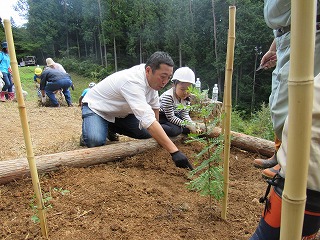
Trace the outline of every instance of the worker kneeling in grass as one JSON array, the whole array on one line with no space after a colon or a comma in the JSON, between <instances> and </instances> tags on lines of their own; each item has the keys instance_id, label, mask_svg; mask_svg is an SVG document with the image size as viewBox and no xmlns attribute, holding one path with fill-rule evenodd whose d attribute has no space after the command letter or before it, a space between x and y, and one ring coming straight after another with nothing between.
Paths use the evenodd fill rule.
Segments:
<instances>
[{"instance_id":1,"label":"worker kneeling in grass","mask_svg":"<svg viewBox=\"0 0 320 240\"><path fill-rule=\"evenodd\" d=\"M171 57L165 52L156 52L150 56L145 65L144 63L115 73L109 76L100 82L85 95L82 101L82 116L83 120L82 127L82 136L83 144L89 147L103 146L106 142L106 139L113 140L116 133L139 139L145 139L153 137L156 141L170 153L177 167L193 169L185 155L181 152L177 148L167 135L159 123L159 110L160 106L159 101L158 90L163 89L172 77L174 63Z\"/></svg>"}]
</instances>

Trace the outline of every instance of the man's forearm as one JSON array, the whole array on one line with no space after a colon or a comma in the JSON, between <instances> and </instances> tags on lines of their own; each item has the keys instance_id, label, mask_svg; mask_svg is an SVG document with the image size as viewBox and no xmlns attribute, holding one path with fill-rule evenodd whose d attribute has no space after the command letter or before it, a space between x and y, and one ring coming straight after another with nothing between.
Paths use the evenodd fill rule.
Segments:
<instances>
[{"instance_id":1,"label":"man's forearm","mask_svg":"<svg viewBox=\"0 0 320 240\"><path fill-rule=\"evenodd\" d=\"M148 129L147 129L153 138L165 149L170 153L173 153L179 150L167 135L163 129L158 121L154 121L149 127Z\"/></svg>"}]
</instances>

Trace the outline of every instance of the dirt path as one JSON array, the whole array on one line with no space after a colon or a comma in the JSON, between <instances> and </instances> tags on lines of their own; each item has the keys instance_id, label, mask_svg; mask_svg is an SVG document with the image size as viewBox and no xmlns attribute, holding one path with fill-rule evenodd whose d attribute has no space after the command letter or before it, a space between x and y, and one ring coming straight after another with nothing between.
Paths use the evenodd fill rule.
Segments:
<instances>
[{"instance_id":1,"label":"dirt path","mask_svg":"<svg viewBox=\"0 0 320 240\"><path fill-rule=\"evenodd\" d=\"M126 239L130 240L147 239L248 239L257 225L263 206L257 202L264 192L266 185L261 178L260 171L252 167L252 160L259 155L244 152L238 149L232 149L230 161L230 182L228 210L228 219L224 221L220 219L221 209L221 203L215 202L213 209L208 208L209 199L198 194L187 190L188 175L186 170L176 168L172 162L169 154L159 147L158 149L128 158L121 162L104 164L87 168L62 168L61 170L40 176L41 187L45 197L50 195L52 199L47 203L47 218L50 239L68 240L77 239ZM27 102L27 111L34 150L35 155L40 155L71 150L81 148L78 143L79 135L81 131L81 115L79 107L41 108L33 103ZM0 239L41 239L39 225L30 220L36 213L29 207L35 205L34 195L30 179L25 179L0 186ZM18 112L17 103L0 103L1 126L4 130L0 143L0 160L13 159L26 156ZM191 159L201 149L198 144L189 145L178 143L179 148Z\"/></svg>"}]
</instances>

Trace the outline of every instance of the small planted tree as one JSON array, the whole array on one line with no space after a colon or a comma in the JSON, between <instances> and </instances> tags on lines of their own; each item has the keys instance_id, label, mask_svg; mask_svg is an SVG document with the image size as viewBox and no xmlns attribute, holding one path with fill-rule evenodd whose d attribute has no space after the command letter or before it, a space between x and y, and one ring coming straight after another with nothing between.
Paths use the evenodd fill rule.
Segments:
<instances>
[{"instance_id":1,"label":"small planted tree","mask_svg":"<svg viewBox=\"0 0 320 240\"><path fill-rule=\"evenodd\" d=\"M189 90L192 96L192 106L187 106L192 113L194 119L197 119L197 127L200 131L197 133L191 133L188 135L189 139L185 142L190 143L198 142L203 146L202 150L195 156L195 169L190 172L191 181L187 183L188 189L199 192L203 196L209 196L209 205L212 209L213 198L220 201L224 196L223 191L223 174L222 159L221 159L223 148L223 136L209 137L212 130L221 123L220 107L219 103L211 101L208 97L208 90L201 91L191 87Z\"/></svg>"}]
</instances>

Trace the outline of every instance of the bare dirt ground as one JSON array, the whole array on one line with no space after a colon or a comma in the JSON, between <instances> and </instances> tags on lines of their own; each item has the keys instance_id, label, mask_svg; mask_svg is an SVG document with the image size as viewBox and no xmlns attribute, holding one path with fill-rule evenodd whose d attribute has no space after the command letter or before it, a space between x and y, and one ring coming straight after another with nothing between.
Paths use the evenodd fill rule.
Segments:
<instances>
[{"instance_id":1,"label":"bare dirt ground","mask_svg":"<svg viewBox=\"0 0 320 240\"><path fill-rule=\"evenodd\" d=\"M263 207L257 200L264 194L266 183L262 180L260 171L252 167L252 160L259 155L232 148L230 160L230 184L227 220L221 220L221 203L215 201L213 209L209 209L209 199L186 189L188 178L188 170L176 168L172 162L170 155L160 147L158 149L127 158L122 161L103 164L86 168L62 168L58 171L45 174L40 176L40 183L44 197L51 195L52 199L47 203L47 218L49 238L62 240L111 239L167 239L171 240L186 239L248 239L254 231L258 223ZM40 155L68 151L81 148L78 141L81 130L81 111L79 107L69 107L54 108L38 107L36 103L26 102L30 130L35 155ZM30 178L19 180L0 186L0 236L2 240L37 239L42 239L39 223L33 223L31 219L36 213L31 207L35 205L34 194ZM1 132L0 151L0 160L15 159L26 156L18 109L17 102L0 103ZM178 147L191 159L202 147L194 144L177 143Z\"/></svg>"}]
</instances>

